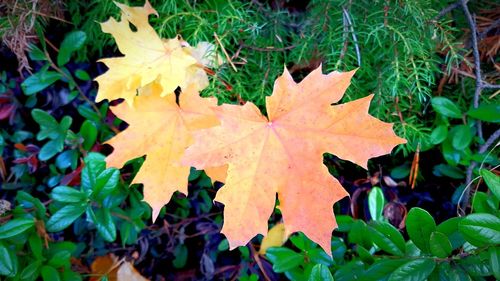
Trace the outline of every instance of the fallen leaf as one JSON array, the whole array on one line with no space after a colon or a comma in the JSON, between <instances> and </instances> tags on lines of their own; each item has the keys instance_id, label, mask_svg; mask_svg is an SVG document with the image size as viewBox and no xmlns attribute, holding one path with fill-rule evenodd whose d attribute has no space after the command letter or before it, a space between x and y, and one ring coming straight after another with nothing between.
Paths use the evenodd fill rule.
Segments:
<instances>
[{"instance_id":1,"label":"fallen leaf","mask_svg":"<svg viewBox=\"0 0 500 281\"><path fill-rule=\"evenodd\" d=\"M274 209L276 192L278 194L283 221L287 233L301 231L331 255L330 241L333 229L337 226L332 208L333 204L348 194L336 179L331 176L323 162L323 154L329 152L366 168L368 159L389 153L394 146L406 142L393 133L391 124L383 122L369 115L368 110L372 96L343 104L330 106L340 100L349 84L354 71L345 73L333 72L324 76L320 66L299 83L295 83L287 70L275 82L273 94L265 100L269 118L263 116L257 107L249 102L242 106L224 104L214 109L221 122L220 126L194 132L195 143L187 150L182 162L200 169L228 164L226 183L217 193L215 200L225 204L223 232L228 239L231 249L244 245L256 234L267 234L267 222Z\"/></svg>"},{"instance_id":2,"label":"fallen leaf","mask_svg":"<svg viewBox=\"0 0 500 281\"><path fill-rule=\"evenodd\" d=\"M91 265L91 271L93 276L90 279L90 281L98 281L102 280L105 275L108 281L145 281L149 280L144 277L136 270L131 262L125 261L123 259L119 260L114 254L109 254L105 256L101 256L96 258Z\"/></svg>"},{"instance_id":3,"label":"fallen leaf","mask_svg":"<svg viewBox=\"0 0 500 281\"><path fill-rule=\"evenodd\" d=\"M125 56L121 57L100 59L110 69L95 79L99 83L99 87L96 102L106 99L111 100L123 98L129 105L133 105L138 90L156 80L161 90L160 97L174 92L177 87L185 88L190 84L194 84L199 88L195 90L201 90L209 83L202 67L191 54L191 49L183 47L179 38L162 40L148 22L148 16L152 14L159 15L147 0L143 7L132 7L114 2L121 10L121 21L116 21L113 17L101 24L103 32L109 33L113 36L120 52ZM134 32L131 28L130 24L136 27Z\"/></svg>"},{"instance_id":4,"label":"fallen leaf","mask_svg":"<svg viewBox=\"0 0 500 281\"><path fill-rule=\"evenodd\" d=\"M277 247L281 246L285 243L288 238L288 235L286 234L285 227L283 223L279 223L275 225L268 231L268 232L266 236L262 239L261 245L259 250L259 254L264 255L269 247Z\"/></svg>"},{"instance_id":5,"label":"fallen leaf","mask_svg":"<svg viewBox=\"0 0 500 281\"><path fill-rule=\"evenodd\" d=\"M117 281L147 281L148 279L142 276L134 267L131 262L124 262L120 267L117 272Z\"/></svg>"},{"instance_id":6,"label":"fallen leaf","mask_svg":"<svg viewBox=\"0 0 500 281\"><path fill-rule=\"evenodd\" d=\"M159 94L160 90L154 84L144 90L148 93L143 93L137 97L133 108L123 103L111 108L112 112L129 124L128 128L111 139L107 143L114 147L114 151L106 158L107 166L120 168L129 160L146 155L146 159L132 183L144 183L144 200L153 208L153 221L157 218L161 208L170 201L171 196L176 190L187 194L188 175L190 171L189 167L181 165L179 161L185 150L193 141L191 134L192 130L206 128L217 125L218 121L210 106L217 106L216 98L201 98L196 90L191 87L180 94L178 106L175 95L170 95L162 98Z\"/></svg>"}]
</instances>

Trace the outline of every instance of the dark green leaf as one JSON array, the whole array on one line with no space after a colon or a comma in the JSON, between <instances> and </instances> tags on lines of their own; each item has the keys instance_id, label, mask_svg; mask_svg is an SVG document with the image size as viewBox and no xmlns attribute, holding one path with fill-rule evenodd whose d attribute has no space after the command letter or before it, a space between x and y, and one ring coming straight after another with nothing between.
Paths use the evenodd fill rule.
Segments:
<instances>
[{"instance_id":1,"label":"dark green leaf","mask_svg":"<svg viewBox=\"0 0 500 281\"><path fill-rule=\"evenodd\" d=\"M432 273L436 265L435 261L431 259L416 259L418 260L413 260L406 263L395 270L389 277L389 281L422 281L426 280L428 276Z\"/></svg>"},{"instance_id":2,"label":"dark green leaf","mask_svg":"<svg viewBox=\"0 0 500 281\"><path fill-rule=\"evenodd\" d=\"M486 258L482 257L481 255L477 255L469 256L465 258L458 260L459 265L466 270L469 275L474 276L489 276L493 274L492 270L490 266L489 257L489 253L485 252L484 253L486 254Z\"/></svg>"},{"instance_id":3,"label":"dark green leaf","mask_svg":"<svg viewBox=\"0 0 500 281\"><path fill-rule=\"evenodd\" d=\"M457 249L465 243L465 241L458 229L458 225L459 223L463 218L459 217L455 217L447 220L438 225L436 229L437 231L442 233L446 235L451 243L453 249Z\"/></svg>"},{"instance_id":4,"label":"dark green leaf","mask_svg":"<svg viewBox=\"0 0 500 281\"><path fill-rule=\"evenodd\" d=\"M500 104L481 104L478 108L472 109L467 112L468 115L474 118L484 121L497 123L500 122Z\"/></svg>"},{"instance_id":5,"label":"dark green leaf","mask_svg":"<svg viewBox=\"0 0 500 281\"><path fill-rule=\"evenodd\" d=\"M404 239L402 235L395 227L388 223L380 221L373 221L371 225L373 229L370 236L374 243L380 248L386 252L398 256L403 256L406 248Z\"/></svg>"},{"instance_id":6,"label":"dark green leaf","mask_svg":"<svg viewBox=\"0 0 500 281\"><path fill-rule=\"evenodd\" d=\"M490 247L488 251L490 255L489 262L490 260L490 266L492 270L494 277L498 280L500 280L500 248L498 247Z\"/></svg>"},{"instance_id":7,"label":"dark green leaf","mask_svg":"<svg viewBox=\"0 0 500 281\"><path fill-rule=\"evenodd\" d=\"M430 137L432 145L433 144L438 144L443 142L446 138L448 134L448 130L447 126L443 125L439 125L441 126L437 126L432 132Z\"/></svg>"},{"instance_id":8,"label":"dark green leaf","mask_svg":"<svg viewBox=\"0 0 500 281\"><path fill-rule=\"evenodd\" d=\"M493 193L498 200L500 200L500 176L497 175L488 170L484 169L480 169L480 174L491 192Z\"/></svg>"},{"instance_id":9,"label":"dark green leaf","mask_svg":"<svg viewBox=\"0 0 500 281\"><path fill-rule=\"evenodd\" d=\"M57 72L53 71L41 71L32 75L25 80L21 83L21 87L26 95L32 95L43 90L51 85L55 82L61 79L61 75Z\"/></svg>"},{"instance_id":10,"label":"dark green leaf","mask_svg":"<svg viewBox=\"0 0 500 281\"><path fill-rule=\"evenodd\" d=\"M447 117L458 118L462 118L462 114L460 110L457 105L450 100L446 98L442 97L434 97L431 102L432 106L436 112L437 112Z\"/></svg>"},{"instance_id":11,"label":"dark green leaf","mask_svg":"<svg viewBox=\"0 0 500 281\"><path fill-rule=\"evenodd\" d=\"M119 177L120 175L118 170L114 168L109 168L104 171L97 176L96 180L95 185L93 189L94 193L93 194L97 197L102 198L107 195L114 190L117 185L119 181Z\"/></svg>"},{"instance_id":12,"label":"dark green leaf","mask_svg":"<svg viewBox=\"0 0 500 281\"><path fill-rule=\"evenodd\" d=\"M0 239L4 239L12 237L24 232L29 229L33 227L35 223L34 219L30 218L15 218L0 226Z\"/></svg>"},{"instance_id":13,"label":"dark green leaf","mask_svg":"<svg viewBox=\"0 0 500 281\"><path fill-rule=\"evenodd\" d=\"M95 218L96 222L95 223L98 233L103 237L105 241L112 242L116 239L116 227L113 220L109 209L100 208L102 209L98 209L95 213Z\"/></svg>"},{"instance_id":14,"label":"dark green leaf","mask_svg":"<svg viewBox=\"0 0 500 281\"><path fill-rule=\"evenodd\" d=\"M78 152L75 150L66 150L59 154L56 159L56 165L59 169L63 170L72 166L74 166L78 159Z\"/></svg>"},{"instance_id":15,"label":"dark green leaf","mask_svg":"<svg viewBox=\"0 0 500 281\"><path fill-rule=\"evenodd\" d=\"M17 271L17 258L15 254L9 251L10 250L1 243L0 244L0 275L8 276L12 276L16 275Z\"/></svg>"},{"instance_id":16,"label":"dark green leaf","mask_svg":"<svg viewBox=\"0 0 500 281\"><path fill-rule=\"evenodd\" d=\"M280 247L272 247L266 250L266 255L273 264L273 270L278 273L282 273L300 265L300 264L304 263L304 258L301 254L297 253L292 250L286 248Z\"/></svg>"},{"instance_id":17,"label":"dark green leaf","mask_svg":"<svg viewBox=\"0 0 500 281\"><path fill-rule=\"evenodd\" d=\"M430 239L430 251L433 255L438 257L441 258L445 258L449 256L451 254L452 250L452 246L449 240L445 234L436 231L431 234Z\"/></svg>"},{"instance_id":18,"label":"dark green leaf","mask_svg":"<svg viewBox=\"0 0 500 281\"><path fill-rule=\"evenodd\" d=\"M496 216L489 214L471 214L466 217L459 223L458 228L461 233L467 241L473 245L480 247L482 246L500 244L500 219Z\"/></svg>"},{"instance_id":19,"label":"dark green leaf","mask_svg":"<svg viewBox=\"0 0 500 281\"><path fill-rule=\"evenodd\" d=\"M40 261L36 261L27 265L22 271L20 275L20 279L24 281L25 280L36 280L39 275L40 268L41 264Z\"/></svg>"},{"instance_id":20,"label":"dark green leaf","mask_svg":"<svg viewBox=\"0 0 500 281\"><path fill-rule=\"evenodd\" d=\"M81 69L77 69L74 74L75 74L75 76L79 79L83 81L87 81L91 79L89 74L84 70Z\"/></svg>"},{"instance_id":21,"label":"dark green leaf","mask_svg":"<svg viewBox=\"0 0 500 281\"><path fill-rule=\"evenodd\" d=\"M62 251L55 253L50 259L48 263L48 264L54 267L55 268L57 268L65 266L69 266L70 262L71 254L69 251Z\"/></svg>"},{"instance_id":22,"label":"dark green leaf","mask_svg":"<svg viewBox=\"0 0 500 281\"><path fill-rule=\"evenodd\" d=\"M48 160L64 149L64 142L59 139L53 139L46 143L41 149L38 155L38 157L41 161L45 161Z\"/></svg>"},{"instance_id":23,"label":"dark green leaf","mask_svg":"<svg viewBox=\"0 0 500 281\"><path fill-rule=\"evenodd\" d=\"M183 268L186 264L188 256L188 250L186 246L182 244L179 244L176 248L174 254L175 258L173 259L172 263L175 268Z\"/></svg>"},{"instance_id":24,"label":"dark green leaf","mask_svg":"<svg viewBox=\"0 0 500 281\"><path fill-rule=\"evenodd\" d=\"M434 220L430 214L426 211L417 207L413 207L409 212L406 219L406 227L408 234L410 238L419 249L426 253L430 253L430 249L429 242L432 231L433 233L436 229L436 225Z\"/></svg>"},{"instance_id":25,"label":"dark green leaf","mask_svg":"<svg viewBox=\"0 0 500 281\"><path fill-rule=\"evenodd\" d=\"M334 280L332 275L330 271L327 266L320 264L316 264L312 269L311 273L308 279L308 281L332 281Z\"/></svg>"},{"instance_id":26,"label":"dark green leaf","mask_svg":"<svg viewBox=\"0 0 500 281\"><path fill-rule=\"evenodd\" d=\"M82 192L71 187L65 186L57 186L52 190L51 195L52 199L53 199L60 202L72 203L76 203L85 201L87 198L86 194Z\"/></svg>"},{"instance_id":27,"label":"dark green leaf","mask_svg":"<svg viewBox=\"0 0 500 281\"><path fill-rule=\"evenodd\" d=\"M439 176L446 176L455 179L462 179L466 176L463 175L465 174L462 170L457 167L452 166L445 164L439 164L435 166L434 165L433 173L434 175Z\"/></svg>"},{"instance_id":28,"label":"dark green leaf","mask_svg":"<svg viewBox=\"0 0 500 281\"><path fill-rule=\"evenodd\" d=\"M365 277L363 280L369 281L374 280L386 280L387 277L399 267L404 264L407 260L399 259L384 259L377 261L368 268L365 273Z\"/></svg>"},{"instance_id":29,"label":"dark green leaf","mask_svg":"<svg viewBox=\"0 0 500 281\"><path fill-rule=\"evenodd\" d=\"M72 53L77 50L81 48L85 42L86 38L86 34L82 31L73 31L66 35L61 44L57 58L57 65L61 66L69 62Z\"/></svg>"},{"instance_id":30,"label":"dark green leaf","mask_svg":"<svg viewBox=\"0 0 500 281\"><path fill-rule=\"evenodd\" d=\"M80 134L83 138L84 140L82 145L85 150L90 150L94 144L97 138L98 131L93 122L88 120L85 120L82 125L80 129Z\"/></svg>"},{"instance_id":31,"label":"dark green leaf","mask_svg":"<svg viewBox=\"0 0 500 281\"><path fill-rule=\"evenodd\" d=\"M468 147L470 144L472 140L472 136L471 129L469 126L465 125L459 125L454 128L452 138L452 144L454 148L458 150L462 150Z\"/></svg>"},{"instance_id":32,"label":"dark green leaf","mask_svg":"<svg viewBox=\"0 0 500 281\"><path fill-rule=\"evenodd\" d=\"M53 214L47 222L46 229L51 232L55 232L60 231L64 229L70 225L85 212L86 208L86 204L70 204L72 205L67 205Z\"/></svg>"},{"instance_id":33,"label":"dark green leaf","mask_svg":"<svg viewBox=\"0 0 500 281\"><path fill-rule=\"evenodd\" d=\"M41 269L41 274L43 281L60 281L60 277L58 272L57 271L54 267L48 265L44 265Z\"/></svg>"}]
</instances>

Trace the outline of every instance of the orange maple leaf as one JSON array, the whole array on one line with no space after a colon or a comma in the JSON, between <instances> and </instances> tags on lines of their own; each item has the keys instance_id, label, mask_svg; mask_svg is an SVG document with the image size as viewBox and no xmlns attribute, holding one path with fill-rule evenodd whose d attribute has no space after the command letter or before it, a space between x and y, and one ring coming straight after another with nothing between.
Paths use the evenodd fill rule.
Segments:
<instances>
[{"instance_id":1,"label":"orange maple leaf","mask_svg":"<svg viewBox=\"0 0 500 281\"><path fill-rule=\"evenodd\" d=\"M301 231L331 255L330 241L333 229L337 226L332 208L333 204L348 194L323 164L323 153L328 152L367 168L367 159L389 153L393 147L406 141L393 133L392 124L383 122L369 115L368 110L372 96L339 105L330 106L340 100L348 86L354 71L345 73L333 72L327 75L322 74L320 66L299 83L295 83L287 70L275 81L273 94L265 99L269 118L264 117L255 105L248 102L243 106L223 105L214 109L220 121L220 126L194 132L195 143L187 149L182 161L199 169L228 164L226 183L218 192L215 199L225 205L223 232L228 239L231 248L244 245L257 234L267 234L267 222L274 209L277 192L286 233Z\"/></svg>"},{"instance_id":2,"label":"orange maple leaf","mask_svg":"<svg viewBox=\"0 0 500 281\"><path fill-rule=\"evenodd\" d=\"M132 183L144 183L144 200L153 208L153 221L156 219L162 206L169 202L172 194L177 190L186 194L190 167L181 165L179 161L185 150L193 141L191 131L218 125L218 120L210 107L214 107L217 103L215 98L201 98L192 86L180 94L178 106L175 95L169 95L165 97L160 97L158 85L153 84L143 89L142 93L137 97L133 108L124 103L111 108L112 112L120 118L128 123L129 127L111 139L107 143L114 147L114 151L106 159L108 166L120 168L129 160L146 155L146 159Z\"/></svg>"},{"instance_id":3,"label":"orange maple leaf","mask_svg":"<svg viewBox=\"0 0 500 281\"><path fill-rule=\"evenodd\" d=\"M96 98L96 102L106 99L112 100L120 98L124 98L126 102L132 105L138 89L156 81L160 87L162 96L172 93L178 87L184 88L194 83L199 91L208 85L208 78L202 68L202 64L192 55L194 51L191 47L185 45L177 38L164 40L160 38L148 21L148 16L152 14L159 15L147 0L144 7L132 7L114 2L121 10L121 21L117 22L113 17L101 24L103 32L110 33L115 39L117 45L123 57L100 59L110 69L95 79L99 84L99 90ZM129 24L135 25L135 32L130 28Z\"/></svg>"}]
</instances>

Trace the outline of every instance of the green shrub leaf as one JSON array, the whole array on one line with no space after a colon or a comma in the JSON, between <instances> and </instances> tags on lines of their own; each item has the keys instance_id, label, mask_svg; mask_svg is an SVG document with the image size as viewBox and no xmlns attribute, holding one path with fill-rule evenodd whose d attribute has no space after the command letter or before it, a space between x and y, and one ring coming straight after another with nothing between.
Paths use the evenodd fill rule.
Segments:
<instances>
[{"instance_id":1,"label":"green shrub leaf","mask_svg":"<svg viewBox=\"0 0 500 281\"><path fill-rule=\"evenodd\" d=\"M431 234L430 239L430 252L435 256L442 258L448 257L451 254L452 250L452 246L449 240L445 234L436 231Z\"/></svg>"},{"instance_id":2,"label":"green shrub leaf","mask_svg":"<svg viewBox=\"0 0 500 281\"><path fill-rule=\"evenodd\" d=\"M0 226L0 239L4 239L12 237L24 232L34 226L35 221L33 220L35 219L25 218L15 218Z\"/></svg>"},{"instance_id":3,"label":"green shrub leaf","mask_svg":"<svg viewBox=\"0 0 500 281\"><path fill-rule=\"evenodd\" d=\"M391 281L422 281L427 280L427 277L431 274L434 269L436 265L435 261L431 259L416 259L418 260L413 260L406 263L395 270L390 276L388 280Z\"/></svg>"},{"instance_id":4,"label":"green shrub leaf","mask_svg":"<svg viewBox=\"0 0 500 281\"><path fill-rule=\"evenodd\" d=\"M430 214L426 211L417 207L415 207L410 210L406 219L406 227L408 234L410 238L419 249L426 253L430 253L430 248L429 244L431 233L436 230L436 225L434 220Z\"/></svg>"},{"instance_id":5,"label":"green shrub leaf","mask_svg":"<svg viewBox=\"0 0 500 281\"><path fill-rule=\"evenodd\" d=\"M322 264L316 264L312 269L308 281L334 281L333 277L328 267Z\"/></svg>"},{"instance_id":6,"label":"green shrub leaf","mask_svg":"<svg viewBox=\"0 0 500 281\"><path fill-rule=\"evenodd\" d=\"M458 118L462 118L462 114L460 110L457 105L450 100L446 98L442 97L434 97L431 102L431 104L435 111L447 117Z\"/></svg>"},{"instance_id":7,"label":"green shrub leaf","mask_svg":"<svg viewBox=\"0 0 500 281\"><path fill-rule=\"evenodd\" d=\"M458 228L461 233L467 241L473 245L480 247L482 246L500 244L500 218L494 215L481 213L482 214L471 214L466 217L459 223Z\"/></svg>"},{"instance_id":8,"label":"green shrub leaf","mask_svg":"<svg viewBox=\"0 0 500 281\"><path fill-rule=\"evenodd\" d=\"M59 210L51 216L46 225L46 229L51 232L55 232L60 231L64 229L70 225L84 213L86 208L85 204L72 204L66 206Z\"/></svg>"}]
</instances>

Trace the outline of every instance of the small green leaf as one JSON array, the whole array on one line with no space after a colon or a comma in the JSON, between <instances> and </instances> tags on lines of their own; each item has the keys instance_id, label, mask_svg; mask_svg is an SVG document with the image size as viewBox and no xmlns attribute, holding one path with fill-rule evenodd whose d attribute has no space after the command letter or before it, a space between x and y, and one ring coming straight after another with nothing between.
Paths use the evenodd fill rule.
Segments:
<instances>
[{"instance_id":1,"label":"small green leaf","mask_svg":"<svg viewBox=\"0 0 500 281\"><path fill-rule=\"evenodd\" d=\"M430 248L429 244L431 233L436 230L436 225L434 220L432 216L426 211L417 207L413 207L409 212L406 219L406 227L408 234L410 238L419 249L426 253L430 253Z\"/></svg>"},{"instance_id":2,"label":"small green leaf","mask_svg":"<svg viewBox=\"0 0 500 281\"><path fill-rule=\"evenodd\" d=\"M390 224L386 222L380 221L372 221L371 225L373 229L370 236L374 243L380 248L386 252L398 256L403 256L406 249L404 239L402 235L395 227Z\"/></svg>"},{"instance_id":3,"label":"small green leaf","mask_svg":"<svg viewBox=\"0 0 500 281\"><path fill-rule=\"evenodd\" d=\"M467 112L467 114L471 117L484 121L497 123L500 122L500 104L481 104L478 108L472 109Z\"/></svg>"},{"instance_id":4,"label":"small green leaf","mask_svg":"<svg viewBox=\"0 0 500 281\"><path fill-rule=\"evenodd\" d=\"M407 261L403 259L381 259L383 260L378 260L374 263L365 271L365 276L368 277L362 280L386 280L389 275L395 271L395 270Z\"/></svg>"},{"instance_id":5,"label":"small green leaf","mask_svg":"<svg viewBox=\"0 0 500 281\"><path fill-rule=\"evenodd\" d=\"M292 250L282 247L272 247L266 250L266 255L273 264L273 270L278 273L282 273L298 266L304 263L304 257L298 253L297 253Z\"/></svg>"},{"instance_id":6,"label":"small green leaf","mask_svg":"<svg viewBox=\"0 0 500 281\"><path fill-rule=\"evenodd\" d=\"M463 150L469 146L472 140L472 135L470 127L466 125L459 125L454 128L452 138L452 145L455 149L459 150Z\"/></svg>"},{"instance_id":7,"label":"small green leaf","mask_svg":"<svg viewBox=\"0 0 500 281\"><path fill-rule=\"evenodd\" d=\"M68 251L59 251L52 256L49 261L48 264L54 267L55 268L57 268L69 265L70 263L71 253Z\"/></svg>"},{"instance_id":8,"label":"small green leaf","mask_svg":"<svg viewBox=\"0 0 500 281\"><path fill-rule=\"evenodd\" d=\"M36 261L32 263L31 263L24 268L21 273L20 278L22 280L36 280L39 275L39 274L41 263L40 261Z\"/></svg>"},{"instance_id":9,"label":"small green leaf","mask_svg":"<svg viewBox=\"0 0 500 281\"><path fill-rule=\"evenodd\" d=\"M322 264L316 264L312 269L308 281L334 281L333 277L328 267Z\"/></svg>"},{"instance_id":10,"label":"small green leaf","mask_svg":"<svg viewBox=\"0 0 500 281\"><path fill-rule=\"evenodd\" d=\"M382 220L383 216L382 214L384 209L385 201L384 195L382 189L378 187L373 187L370 191L368 195L368 204L370 215L373 221L374 220Z\"/></svg>"},{"instance_id":11,"label":"small green leaf","mask_svg":"<svg viewBox=\"0 0 500 281\"><path fill-rule=\"evenodd\" d=\"M37 109L33 109L31 112L33 119L40 125L41 129L37 136L37 140L43 140L47 138L54 139L58 137L59 133L59 124L55 118L51 115L43 110Z\"/></svg>"},{"instance_id":12,"label":"small green leaf","mask_svg":"<svg viewBox=\"0 0 500 281\"><path fill-rule=\"evenodd\" d=\"M438 225L436 229L437 231L442 233L446 235L451 243L453 249L456 249L463 245L465 242L464 238L458 230L458 226L459 222L464 218L459 217L455 217L447 220Z\"/></svg>"},{"instance_id":13,"label":"small green leaf","mask_svg":"<svg viewBox=\"0 0 500 281\"><path fill-rule=\"evenodd\" d=\"M457 105L450 100L446 98L442 97L434 97L431 102L431 104L435 111L447 117L458 118L462 118L462 114L460 110Z\"/></svg>"},{"instance_id":14,"label":"small green leaf","mask_svg":"<svg viewBox=\"0 0 500 281\"><path fill-rule=\"evenodd\" d=\"M480 174L491 192L493 193L498 200L500 200L500 176L497 175L486 169L480 169Z\"/></svg>"},{"instance_id":15,"label":"small green leaf","mask_svg":"<svg viewBox=\"0 0 500 281\"><path fill-rule=\"evenodd\" d=\"M97 138L98 132L96 127L93 122L89 120L85 120L82 125L80 129L80 134L83 138L84 140L82 145L85 150L90 150L94 144Z\"/></svg>"},{"instance_id":16,"label":"small green leaf","mask_svg":"<svg viewBox=\"0 0 500 281\"><path fill-rule=\"evenodd\" d=\"M45 281L60 281L60 277L58 272L57 271L54 267L48 265L44 265L43 267L42 265L41 272L42 280Z\"/></svg>"},{"instance_id":17,"label":"small green leaf","mask_svg":"<svg viewBox=\"0 0 500 281\"><path fill-rule=\"evenodd\" d=\"M34 219L26 218L15 218L0 226L0 239L4 239L12 237L22 233L29 229L33 227L35 223Z\"/></svg>"},{"instance_id":18,"label":"small green leaf","mask_svg":"<svg viewBox=\"0 0 500 281\"><path fill-rule=\"evenodd\" d=\"M500 248L498 247L490 247L488 251L490 255L489 262L490 260L490 265L493 272L494 277L498 280L500 280Z\"/></svg>"},{"instance_id":19,"label":"small green leaf","mask_svg":"<svg viewBox=\"0 0 500 281\"><path fill-rule=\"evenodd\" d=\"M481 247L487 245L493 245L500 244L500 219L496 216L489 214L471 214L466 217L459 223L458 228L461 233L468 242L475 246Z\"/></svg>"},{"instance_id":20,"label":"small green leaf","mask_svg":"<svg viewBox=\"0 0 500 281\"><path fill-rule=\"evenodd\" d=\"M64 229L70 225L84 213L86 208L86 204L70 204L72 205L67 205L53 214L47 222L46 229L51 232L55 232L60 231Z\"/></svg>"},{"instance_id":21,"label":"small green leaf","mask_svg":"<svg viewBox=\"0 0 500 281\"><path fill-rule=\"evenodd\" d=\"M98 175L95 182L95 186L93 188L93 194L99 197L100 198L102 198L107 195L114 190L117 185L118 184L120 175L118 170L114 168L109 168L104 171Z\"/></svg>"},{"instance_id":22,"label":"small green leaf","mask_svg":"<svg viewBox=\"0 0 500 281\"><path fill-rule=\"evenodd\" d=\"M452 246L449 240L445 234L436 231L431 234L430 239L430 251L433 255L438 257L441 258L445 258L449 256L451 254L452 250Z\"/></svg>"},{"instance_id":23,"label":"small green leaf","mask_svg":"<svg viewBox=\"0 0 500 281\"><path fill-rule=\"evenodd\" d=\"M71 56L73 52L81 48L86 40L86 36L85 32L81 31L73 31L66 35L61 44L57 58L57 65L61 66L69 62Z\"/></svg>"},{"instance_id":24,"label":"small green leaf","mask_svg":"<svg viewBox=\"0 0 500 281\"><path fill-rule=\"evenodd\" d=\"M95 223L98 233L103 237L105 241L112 242L117 239L116 238L116 227L112 218L110 210L102 208L97 210L95 214L95 218L96 222Z\"/></svg>"},{"instance_id":25,"label":"small green leaf","mask_svg":"<svg viewBox=\"0 0 500 281\"><path fill-rule=\"evenodd\" d=\"M87 195L84 193L71 187L65 186L57 186L52 190L51 195L52 199L53 199L60 202L72 203L76 203L85 201L87 199Z\"/></svg>"},{"instance_id":26,"label":"small green leaf","mask_svg":"<svg viewBox=\"0 0 500 281\"><path fill-rule=\"evenodd\" d=\"M64 142L59 139L53 139L46 143L40 150L38 157L41 161L46 161L50 159L58 153L62 151L64 148Z\"/></svg>"},{"instance_id":27,"label":"small green leaf","mask_svg":"<svg viewBox=\"0 0 500 281\"><path fill-rule=\"evenodd\" d=\"M176 248L174 252L174 254L175 258L172 261L173 266L176 268L183 268L186 264L188 256L188 251L187 247L183 244L179 244Z\"/></svg>"},{"instance_id":28,"label":"small green leaf","mask_svg":"<svg viewBox=\"0 0 500 281\"><path fill-rule=\"evenodd\" d=\"M443 125L439 125L441 126L437 126L432 132L430 137L431 141L431 143L436 145L437 144L442 143L446 138L448 134L448 130L447 126Z\"/></svg>"},{"instance_id":29,"label":"small green leaf","mask_svg":"<svg viewBox=\"0 0 500 281\"><path fill-rule=\"evenodd\" d=\"M413 260L406 263L395 270L389 277L388 281L422 281L427 280L427 277L431 274L434 269L436 265L435 261L431 259L416 259L418 260Z\"/></svg>"},{"instance_id":30,"label":"small green leaf","mask_svg":"<svg viewBox=\"0 0 500 281\"><path fill-rule=\"evenodd\" d=\"M10 250L6 247L0 242L0 275L8 276L12 276L16 275L17 271L17 258L15 254L9 251Z\"/></svg>"},{"instance_id":31,"label":"small green leaf","mask_svg":"<svg viewBox=\"0 0 500 281\"><path fill-rule=\"evenodd\" d=\"M81 69L77 69L74 74L75 74L75 76L79 79L83 81L87 81L91 79L89 74L84 70Z\"/></svg>"},{"instance_id":32,"label":"small green leaf","mask_svg":"<svg viewBox=\"0 0 500 281\"><path fill-rule=\"evenodd\" d=\"M61 75L57 72L53 71L40 71L30 76L21 83L21 87L25 95L32 95L43 90L51 85L57 81L61 79Z\"/></svg>"}]
</instances>

